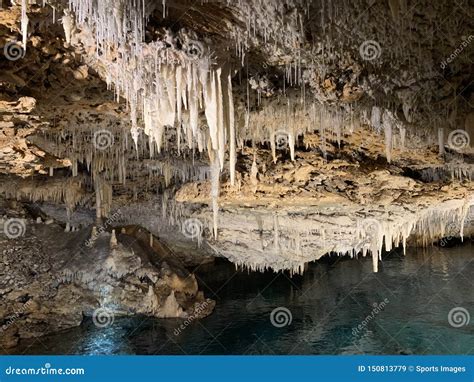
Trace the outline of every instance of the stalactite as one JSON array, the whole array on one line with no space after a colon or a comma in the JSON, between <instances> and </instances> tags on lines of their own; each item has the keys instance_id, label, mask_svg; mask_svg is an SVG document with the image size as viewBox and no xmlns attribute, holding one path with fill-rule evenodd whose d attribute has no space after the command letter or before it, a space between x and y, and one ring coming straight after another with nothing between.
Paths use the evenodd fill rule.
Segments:
<instances>
[{"instance_id":1,"label":"stalactite","mask_svg":"<svg viewBox=\"0 0 474 382\"><path fill-rule=\"evenodd\" d=\"M229 129L229 139L230 143L229 156L229 162L231 185L234 186L235 184L235 176L236 154L236 142L235 125L234 108L234 104L232 92L232 79L230 70L227 79L227 86L228 94L227 94L229 105L228 111Z\"/></svg>"},{"instance_id":2,"label":"stalactite","mask_svg":"<svg viewBox=\"0 0 474 382\"><path fill-rule=\"evenodd\" d=\"M217 82L217 122L218 144L218 155L220 167L221 171L224 167L225 145L225 138L226 140L225 131L224 117L225 113L221 78L222 70L221 68L218 68L216 72Z\"/></svg>"},{"instance_id":3,"label":"stalactite","mask_svg":"<svg viewBox=\"0 0 474 382\"><path fill-rule=\"evenodd\" d=\"M102 217L102 205L101 207L102 201L102 197L101 199L102 193L100 192L101 186L100 181L100 177L96 175L94 186L95 190L96 202L96 218L99 222Z\"/></svg>"},{"instance_id":4,"label":"stalactite","mask_svg":"<svg viewBox=\"0 0 474 382\"><path fill-rule=\"evenodd\" d=\"M276 136L274 128L272 126L272 129L270 137L270 142L272 155L273 163L275 163L277 162L276 151Z\"/></svg>"},{"instance_id":5,"label":"stalactite","mask_svg":"<svg viewBox=\"0 0 474 382\"><path fill-rule=\"evenodd\" d=\"M28 0L21 0L21 23L22 43L24 51L26 53L27 45L28 31L28 27L29 19L27 15L28 5Z\"/></svg>"},{"instance_id":6,"label":"stalactite","mask_svg":"<svg viewBox=\"0 0 474 382\"><path fill-rule=\"evenodd\" d=\"M96 215L97 221L101 221L102 218L108 217L111 209L112 203L112 189L111 185L106 182L99 174L94 174L94 186L96 198Z\"/></svg>"},{"instance_id":7,"label":"stalactite","mask_svg":"<svg viewBox=\"0 0 474 382\"><path fill-rule=\"evenodd\" d=\"M381 127L381 111L379 107L374 106L372 109L371 120L372 127L377 131L380 131Z\"/></svg>"},{"instance_id":8,"label":"stalactite","mask_svg":"<svg viewBox=\"0 0 474 382\"><path fill-rule=\"evenodd\" d=\"M401 126L400 129L400 149L402 152L405 151L406 145L406 131L405 127Z\"/></svg>"},{"instance_id":9,"label":"stalactite","mask_svg":"<svg viewBox=\"0 0 474 382\"><path fill-rule=\"evenodd\" d=\"M280 247L279 244L279 233L278 218L277 214L275 214L273 215L273 219L274 227L273 225L274 239L274 250L277 251L278 251Z\"/></svg>"},{"instance_id":10,"label":"stalactite","mask_svg":"<svg viewBox=\"0 0 474 382\"><path fill-rule=\"evenodd\" d=\"M254 157L250 173L250 182L253 188L253 192L255 193L257 188L258 182L258 169L255 156Z\"/></svg>"},{"instance_id":11,"label":"stalactite","mask_svg":"<svg viewBox=\"0 0 474 382\"><path fill-rule=\"evenodd\" d=\"M392 135L393 129L392 124L393 126L393 118L392 114L388 111L386 109L383 115L383 124L385 139L385 150L386 156L388 163L390 163L392 158L392 148L393 144L392 140L393 136Z\"/></svg>"},{"instance_id":12,"label":"stalactite","mask_svg":"<svg viewBox=\"0 0 474 382\"><path fill-rule=\"evenodd\" d=\"M74 27L74 19L69 10L65 9L61 20L63 27L65 35L66 43L69 44L71 43L71 38L73 33Z\"/></svg>"},{"instance_id":13,"label":"stalactite","mask_svg":"<svg viewBox=\"0 0 474 382\"><path fill-rule=\"evenodd\" d=\"M215 153L211 166L211 197L213 217L213 231L214 239L217 240L218 232L218 216L219 208L218 203L219 191L220 165L218 156Z\"/></svg>"},{"instance_id":14,"label":"stalactite","mask_svg":"<svg viewBox=\"0 0 474 382\"><path fill-rule=\"evenodd\" d=\"M439 129L438 127L438 151L440 156L442 156L444 153L444 139L445 141L444 134L444 128L440 127Z\"/></svg>"}]
</instances>

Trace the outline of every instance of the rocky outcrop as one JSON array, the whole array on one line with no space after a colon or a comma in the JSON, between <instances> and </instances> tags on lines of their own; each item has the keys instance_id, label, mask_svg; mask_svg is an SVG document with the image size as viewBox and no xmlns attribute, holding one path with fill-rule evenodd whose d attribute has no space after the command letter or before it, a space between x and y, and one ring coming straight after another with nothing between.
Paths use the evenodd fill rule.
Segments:
<instances>
[{"instance_id":1,"label":"rocky outcrop","mask_svg":"<svg viewBox=\"0 0 474 382\"><path fill-rule=\"evenodd\" d=\"M0 309L1 347L12 347L23 338L32 338L80 325L85 316L91 316L98 327L111 325L115 316L140 314L160 318L185 318L191 315L197 319L208 315L213 309L215 302L205 298L199 290L195 277L179 264L171 252L165 253L156 251L157 246L150 246L134 236L124 233L117 234L95 229L95 235L91 238L90 228L67 233L55 223L46 224L37 220L30 220L25 217L8 218L2 221L3 234L0 238L1 257L0 262L0 294L2 302ZM20 231L12 229L15 223Z\"/></svg>"}]
</instances>

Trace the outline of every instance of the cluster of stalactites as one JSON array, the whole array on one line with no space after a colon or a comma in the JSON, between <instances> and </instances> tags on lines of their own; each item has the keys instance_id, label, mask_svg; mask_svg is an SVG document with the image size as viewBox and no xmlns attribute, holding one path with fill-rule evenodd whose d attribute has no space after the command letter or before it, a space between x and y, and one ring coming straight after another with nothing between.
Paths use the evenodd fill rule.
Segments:
<instances>
[{"instance_id":1,"label":"cluster of stalactites","mask_svg":"<svg viewBox=\"0 0 474 382\"><path fill-rule=\"evenodd\" d=\"M150 10L146 8L146 0L69 0L69 6L73 10L76 17L76 21L80 24L87 24L94 31L97 46L107 58L113 51L131 50L131 53L139 53L144 37L145 25L147 14Z\"/></svg>"},{"instance_id":2,"label":"cluster of stalactites","mask_svg":"<svg viewBox=\"0 0 474 382\"><path fill-rule=\"evenodd\" d=\"M112 186L106 181L98 174L95 174L94 185L96 200L96 216L98 220L109 216L111 210L112 204Z\"/></svg>"},{"instance_id":3,"label":"cluster of stalactites","mask_svg":"<svg viewBox=\"0 0 474 382\"><path fill-rule=\"evenodd\" d=\"M132 137L138 150L139 122L143 122L145 134L149 136L151 146L162 152L165 128L176 128L178 152L184 144L191 149L197 148L201 153L205 149L218 155L221 171L224 165L224 158L227 145L230 151L230 169L232 182L234 181L235 153L234 107L232 96L231 71L228 66L222 67L211 65L209 53L201 41L189 41L192 36L183 31L178 38L186 49L180 49L175 43L178 37L168 31L164 41L156 41L148 44L144 43L144 22L152 7L143 0L121 1L70 0L70 6L80 27L84 26L95 35L97 62L104 64L107 84L115 90L117 98L123 96L129 103L132 126ZM205 123L199 119L201 115L205 116Z\"/></svg>"},{"instance_id":4,"label":"cluster of stalactites","mask_svg":"<svg viewBox=\"0 0 474 382\"><path fill-rule=\"evenodd\" d=\"M210 69L194 63L189 63L185 66L161 64L160 70L156 72L154 82L156 86L150 88L143 98L143 111L144 131L149 137L151 145L155 144L159 154L162 150L164 133L166 126L176 128L177 150L181 151L183 144L192 150L196 145L199 152L207 149L210 156L217 155L221 171L224 167L225 153L228 146L230 150L230 169L232 182L234 180L235 154L235 134L234 111L232 92L231 71L227 68ZM200 118L200 114L205 116L205 124Z\"/></svg>"},{"instance_id":5,"label":"cluster of stalactites","mask_svg":"<svg viewBox=\"0 0 474 382\"><path fill-rule=\"evenodd\" d=\"M260 143L270 142L274 162L278 161L276 151L289 148L291 159L295 161L295 146L298 140L298 136L318 131L320 140L320 147L325 151L327 141L333 141L340 145L344 136L351 134L363 125L368 125L385 137L385 152L388 163L392 160L392 151L395 146L394 137L397 133L397 148L402 151L405 149L406 131L403 123L390 111L375 107L370 110L364 109L357 113L352 107L343 108L326 106L325 104L296 102L289 97L284 97L276 102L264 102L261 110L250 113L245 118L245 123L239 120L237 132L237 141L240 147L245 139Z\"/></svg>"},{"instance_id":6,"label":"cluster of stalactites","mask_svg":"<svg viewBox=\"0 0 474 382\"><path fill-rule=\"evenodd\" d=\"M0 183L0 193L8 199L24 200L28 200L32 202L50 202L59 204L64 203L70 212L78 205L82 203L85 196L84 185L85 179L80 176L75 178L55 178L44 183L41 179L21 178L17 179L12 178L7 182Z\"/></svg>"},{"instance_id":7,"label":"cluster of stalactites","mask_svg":"<svg viewBox=\"0 0 474 382\"><path fill-rule=\"evenodd\" d=\"M97 59L105 65L107 84L115 89L117 98L122 96L129 102L132 125L132 136L138 150L139 123L143 122L144 132L148 135L152 149L156 146L158 153L162 150L166 128L176 129L177 148L179 152L184 146L201 151L208 149L209 156L216 152L222 171L226 151L229 152L231 183L235 182L235 160L236 140L270 141L275 162L277 149L283 140L290 150L292 161L295 157L295 144L298 135L310 130L318 121L321 126L324 120L331 119L330 130L340 144L345 123L339 112L329 117L322 112L318 117L310 108L298 114L289 103L277 108L263 108L261 113L246 116L244 124L234 116L234 107L232 93L231 71L230 67L219 67L211 64L208 50L201 41L190 42L196 55L189 58L185 49L174 49L173 42L176 38L170 31L165 40L147 44L143 43L145 19L152 9L142 0L124 1L70 0L70 5L78 25L87 26L94 35L96 43ZM383 125L387 160L391 161L393 127L397 126L397 122L391 113L375 107L368 119L377 131ZM298 24L299 16L295 13L293 22L279 20L287 25ZM185 33L178 37L186 46L189 36ZM247 10L245 0L238 3L240 10ZM403 126L398 126L403 139L405 134ZM268 26L252 26L262 31ZM326 129L321 128L321 135L324 140ZM353 116L348 129L353 129ZM268 130L263 134L258 133L262 128ZM258 6L267 7L263 2Z\"/></svg>"},{"instance_id":8,"label":"cluster of stalactites","mask_svg":"<svg viewBox=\"0 0 474 382\"><path fill-rule=\"evenodd\" d=\"M307 0L301 0L257 1L251 0L227 0L227 5L235 10L237 15L244 23L245 27L243 28L235 23L232 27L231 35L236 42L236 52L244 62L245 52L255 40L256 36L260 36L265 44L275 44L293 49L300 46L304 33L303 21L307 10Z\"/></svg>"},{"instance_id":9,"label":"cluster of stalactites","mask_svg":"<svg viewBox=\"0 0 474 382\"><path fill-rule=\"evenodd\" d=\"M358 221L357 228L358 245L352 251L352 256L355 256L360 251L364 257L367 253L371 253L373 260L373 271L378 272L378 261L382 259L382 254L383 250L390 251L395 247L402 246L405 254L408 238L413 236L415 244L425 247L437 240L447 236L449 227L454 225L460 230L456 233L462 240L464 235L464 229L469 211L474 204L474 199L470 198L449 201L415 214L411 216L390 221L383 219L367 219ZM467 223L472 224L471 219Z\"/></svg>"},{"instance_id":10,"label":"cluster of stalactites","mask_svg":"<svg viewBox=\"0 0 474 382\"><path fill-rule=\"evenodd\" d=\"M283 213L266 214L257 212L253 215L237 215L237 219L245 220L246 231L242 231L239 240L244 243L248 240L260 241L261 248L257 243L253 248L236 248L235 231L231 228L220 233L221 238L219 243L215 243L215 250L236 264L254 271L264 271L268 269L278 270L289 270L294 273L303 273L305 263L316 260L328 253L343 256L347 255L353 257L371 255L374 273L378 271L383 251L389 251L399 246L406 250L408 242L425 247L445 237L458 236L462 239L464 235L472 233L474 226L473 210L474 200L471 196L463 199L448 200L426 209L412 211L404 210L390 216L377 214L354 220L344 216L336 216L332 218L328 214L314 215L310 218L302 216L296 219ZM236 223L236 215L223 213L220 224L225 227Z\"/></svg>"},{"instance_id":11,"label":"cluster of stalactites","mask_svg":"<svg viewBox=\"0 0 474 382\"><path fill-rule=\"evenodd\" d=\"M383 128L385 140L385 151L387 160L390 164L392 158L393 140L394 130L398 129L400 135L400 139L401 149L403 150L405 146L406 133L406 129L402 121L396 118L392 112L386 109L382 109L377 106L373 106L370 117L370 125L379 133ZM365 119L368 119L367 115Z\"/></svg>"},{"instance_id":12,"label":"cluster of stalactites","mask_svg":"<svg viewBox=\"0 0 474 382\"><path fill-rule=\"evenodd\" d=\"M260 143L269 142L274 163L277 159L276 150L289 149L291 160L295 160L295 147L298 136L318 131L321 139L321 145L324 149L326 140L336 141L340 145L344 134L351 134L359 125L359 120L354 114L352 110L347 111L337 108L330 108L323 105L314 103L306 105L300 102L295 102L285 96L280 102L265 104L260 111L249 114L243 127L238 133L238 142L242 145L243 140L250 140Z\"/></svg>"},{"instance_id":13,"label":"cluster of stalactites","mask_svg":"<svg viewBox=\"0 0 474 382\"><path fill-rule=\"evenodd\" d=\"M34 143L42 147L48 147L48 152L57 157L70 159L73 178L79 175L79 163L83 164L92 175L99 174L110 183L126 184L128 179L133 181L141 176L146 176L151 186L154 177L163 176L166 188L173 183L185 183L191 181L204 181L210 178L210 172L209 165L196 157L191 161L184 158L178 158L154 155L154 147L155 143L149 144L149 139L142 133L139 138L136 151L134 143L129 140L126 126L114 127L111 123L102 125L104 129L97 127L95 131L99 140L102 132L103 143L109 145L103 147L96 145L101 143L94 139L94 131L90 132L90 124L78 125L71 123L59 132L52 130L46 130L31 139ZM50 175L54 175L54 170L50 167Z\"/></svg>"}]
</instances>

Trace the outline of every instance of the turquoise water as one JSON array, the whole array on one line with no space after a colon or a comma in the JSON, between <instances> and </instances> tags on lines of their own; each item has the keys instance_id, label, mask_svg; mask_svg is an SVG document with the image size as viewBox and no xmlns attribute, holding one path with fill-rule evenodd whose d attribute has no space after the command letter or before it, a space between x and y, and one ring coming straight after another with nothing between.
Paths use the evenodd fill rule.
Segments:
<instances>
[{"instance_id":1,"label":"turquoise water","mask_svg":"<svg viewBox=\"0 0 474 382\"><path fill-rule=\"evenodd\" d=\"M474 260L472 243L460 247L448 248L433 247L425 250L408 250L406 257L397 251L385 255L378 274L372 273L371 259L352 259L330 258L309 265L304 275L291 277L287 274L236 272L233 265L223 261L197 269L197 275L206 295L217 301L215 312L205 319L192 321L140 317L130 318L116 318L112 326L100 330L89 319L80 327L58 334L23 343L12 353L39 354L363 354L474 354ZM451 309L466 309L454 317L450 325L449 314ZM272 312L283 312L276 316L276 327L272 322ZM467 325L459 326L463 321L469 320Z\"/></svg>"}]
</instances>

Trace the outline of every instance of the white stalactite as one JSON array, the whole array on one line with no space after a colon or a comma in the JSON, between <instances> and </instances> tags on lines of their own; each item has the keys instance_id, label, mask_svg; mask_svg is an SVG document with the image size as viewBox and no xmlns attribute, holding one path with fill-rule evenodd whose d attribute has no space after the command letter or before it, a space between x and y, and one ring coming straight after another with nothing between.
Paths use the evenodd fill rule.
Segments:
<instances>
[{"instance_id":1,"label":"white stalactite","mask_svg":"<svg viewBox=\"0 0 474 382\"><path fill-rule=\"evenodd\" d=\"M444 139L445 141L444 134L444 128L440 127L439 129L438 127L438 148L439 154L440 156L444 154Z\"/></svg>"},{"instance_id":2,"label":"white stalactite","mask_svg":"<svg viewBox=\"0 0 474 382\"><path fill-rule=\"evenodd\" d=\"M215 154L211 166L211 199L213 215L213 231L214 239L218 240L217 239L218 233L218 215L219 209L218 205L219 189L219 185L220 169L219 158Z\"/></svg>"},{"instance_id":3,"label":"white stalactite","mask_svg":"<svg viewBox=\"0 0 474 382\"><path fill-rule=\"evenodd\" d=\"M388 163L391 163L393 142L392 143L393 135L392 137L393 129L393 117L391 113L388 111L386 109L383 115L383 124L385 140L385 150L386 156Z\"/></svg>"},{"instance_id":4,"label":"white stalactite","mask_svg":"<svg viewBox=\"0 0 474 382\"><path fill-rule=\"evenodd\" d=\"M236 154L236 140L235 127L234 106L232 90L232 80L231 73L230 70L227 79L227 88L228 92L227 94L229 106L228 110L229 130L229 161L230 173L231 185L234 186L235 184L235 176Z\"/></svg>"},{"instance_id":5,"label":"white stalactite","mask_svg":"<svg viewBox=\"0 0 474 382\"><path fill-rule=\"evenodd\" d=\"M28 27L29 19L27 15L28 5L28 0L22 0L21 5L21 23L22 43L24 51L25 53L27 48Z\"/></svg>"},{"instance_id":6,"label":"white stalactite","mask_svg":"<svg viewBox=\"0 0 474 382\"><path fill-rule=\"evenodd\" d=\"M64 9L64 14L61 20L63 27L65 35L66 43L69 44L71 43L72 33L73 35L74 26L75 22L73 17L68 9Z\"/></svg>"}]
</instances>

